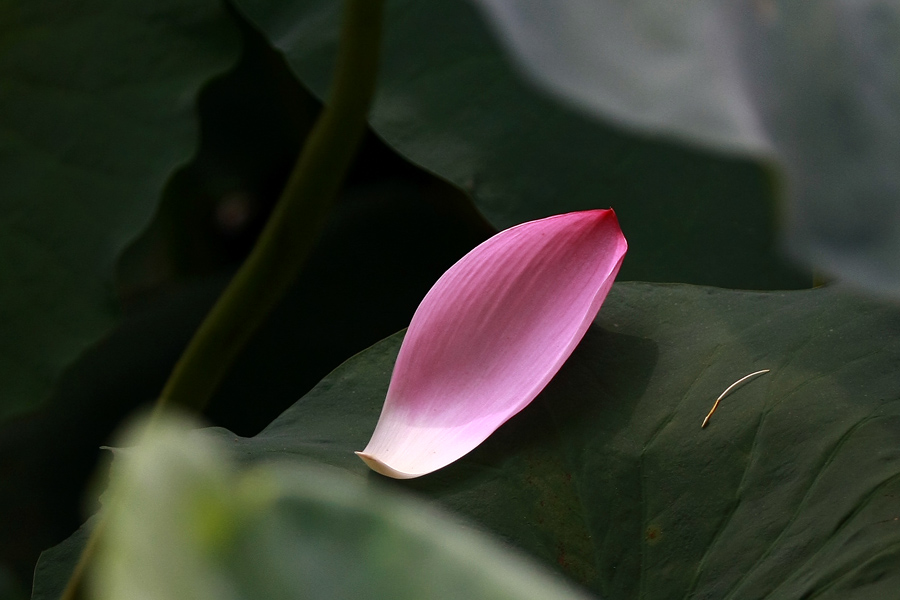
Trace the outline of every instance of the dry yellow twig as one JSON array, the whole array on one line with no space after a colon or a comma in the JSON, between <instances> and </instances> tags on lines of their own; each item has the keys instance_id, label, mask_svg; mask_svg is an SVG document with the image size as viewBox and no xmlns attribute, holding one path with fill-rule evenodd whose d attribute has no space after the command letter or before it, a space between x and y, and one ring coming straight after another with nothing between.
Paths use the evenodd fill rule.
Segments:
<instances>
[{"instance_id":1,"label":"dry yellow twig","mask_svg":"<svg viewBox=\"0 0 900 600\"><path fill-rule=\"evenodd\" d=\"M705 428L707 425L710 418L717 408L721 400L730 392L740 384L756 376L769 372L769 369L765 369L751 373L741 378L726 388L724 392L717 398L712 408L706 416L703 421L701 428Z\"/></svg>"}]
</instances>

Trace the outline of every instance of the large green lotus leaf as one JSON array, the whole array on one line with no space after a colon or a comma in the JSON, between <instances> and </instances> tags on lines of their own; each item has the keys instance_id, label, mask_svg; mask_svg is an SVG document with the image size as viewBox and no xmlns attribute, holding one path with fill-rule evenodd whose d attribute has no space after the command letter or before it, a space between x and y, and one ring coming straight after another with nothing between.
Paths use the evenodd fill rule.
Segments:
<instances>
[{"instance_id":1,"label":"large green lotus leaf","mask_svg":"<svg viewBox=\"0 0 900 600\"><path fill-rule=\"evenodd\" d=\"M587 599L587 595L545 568L426 504L374 486L348 474L297 463L260 465L239 472L221 441L201 432L189 431L189 422L169 417L155 423L151 430L134 431L123 442L128 447L116 453L101 515L102 526L93 525L97 541L87 575L88 597L97 600L132 598L171 600L336 599L341 598L394 599ZM38 567L34 599L56 599L78 549L83 546L88 528L44 555Z\"/></svg>"},{"instance_id":2,"label":"large green lotus leaf","mask_svg":"<svg viewBox=\"0 0 900 600\"><path fill-rule=\"evenodd\" d=\"M700 287L625 283L616 285L587 336L548 388L528 407L464 459L436 473L396 485L413 490L471 518L609 599L643 598L796 599L896 598L900 577L900 310L831 288L777 293L726 291ZM248 461L291 458L319 460L373 481L384 479L368 470L351 452L363 448L375 425L402 336L398 333L347 361L255 438L240 438L222 429L218 432ZM727 395L705 429L700 425L716 397L735 380L760 368L772 370Z\"/></svg>"},{"instance_id":3,"label":"large green lotus leaf","mask_svg":"<svg viewBox=\"0 0 900 600\"><path fill-rule=\"evenodd\" d=\"M86 0L75 2L1 0L0 5L0 181L4 181L0 204L0 373L0 419L29 408L44 400L59 372L112 325L116 309L113 276L115 263L122 250L146 225L173 170L192 156L198 141L194 102L199 87L228 66L237 54L238 42L228 16L218 0L164 0L156 2Z\"/></svg>"},{"instance_id":4,"label":"large green lotus leaf","mask_svg":"<svg viewBox=\"0 0 900 600\"><path fill-rule=\"evenodd\" d=\"M31 596L32 600L60 600L68 582L86 544L91 532L96 525L97 518L95 515L67 539L42 553L34 571L34 580Z\"/></svg>"},{"instance_id":5,"label":"large green lotus leaf","mask_svg":"<svg viewBox=\"0 0 900 600\"><path fill-rule=\"evenodd\" d=\"M715 148L777 158L787 175L786 236L790 250L821 269L870 288L900 293L900 134L900 5L894 0L796 2L789 0L731 3L710 1L674 2L663 0L479 0L526 70L555 93L598 116L643 131L667 134Z\"/></svg>"},{"instance_id":6,"label":"large green lotus leaf","mask_svg":"<svg viewBox=\"0 0 900 600\"><path fill-rule=\"evenodd\" d=\"M580 209L614 207L630 243L631 251L622 268L621 278L657 281L678 281L731 287L764 289L805 287L812 280L786 267L774 249L772 188L765 172L759 165L629 134L568 109L527 84L511 65L472 5L458 0L392 0L387 3L385 36L378 91L369 121L376 132L406 158L434 172L470 193L481 211L498 229L548 215ZM316 94L324 98L330 81L341 4L324 0L237 0L236 5L286 57L299 78Z\"/></svg>"}]
</instances>

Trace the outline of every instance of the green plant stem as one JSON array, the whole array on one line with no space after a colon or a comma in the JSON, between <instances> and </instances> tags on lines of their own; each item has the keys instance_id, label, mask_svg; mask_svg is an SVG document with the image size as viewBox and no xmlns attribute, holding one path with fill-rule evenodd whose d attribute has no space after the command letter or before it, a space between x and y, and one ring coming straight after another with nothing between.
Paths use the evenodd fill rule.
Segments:
<instances>
[{"instance_id":1,"label":"green plant stem","mask_svg":"<svg viewBox=\"0 0 900 600\"><path fill-rule=\"evenodd\" d=\"M154 408L154 416L174 405L199 410L205 407L223 377L248 340L282 298L302 267L316 242L365 132L368 109L374 96L381 35L384 0L345 0L343 20L334 78L329 99L308 137L280 198L254 248L198 329L176 365ZM101 514L60 600L73 600L82 597L83 575L95 552L99 532L103 529L105 520Z\"/></svg>"},{"instance_id":2,"label":"green plant stem","mask_svg":"<svg viewBox=\"0 0 900 600\"><path fill-rule=\"evenodd\" d=\"M383 0L347 0L335 75L329 100L310 134L280 199L254 249L203 322L175 367L159 398L157 408L161 410L171 404L200 410L204 407L241 349L283 296L306 260L320 232L366 129L366 117L375 89Z\"/></svg>"}]
</instances>

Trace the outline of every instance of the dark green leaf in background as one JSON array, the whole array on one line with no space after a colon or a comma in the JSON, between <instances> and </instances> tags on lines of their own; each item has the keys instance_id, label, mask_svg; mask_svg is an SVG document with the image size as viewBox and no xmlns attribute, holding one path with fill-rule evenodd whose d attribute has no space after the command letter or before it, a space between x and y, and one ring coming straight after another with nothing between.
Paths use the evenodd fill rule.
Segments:
<instances>
[{"instance_id":1,"label":"dark green leaf in background","mask_svg":"<svg viewBox=\"0 0 900 600\"><path fill-rule=\"evenodd\" d=\"M638 130L777 161L786 175L784 190L785 241L796 256L824 271L874 290L900 293L900 97L900 4L893 0L795 2L790 0L765 0L741 3L595 0L475 0L485 6L501 36L509 42L524 69L555 94L599 117Z\"/></svg>"},{"instance_id":2,"label":"dark green leaf in background","mask_svg":"<svg viewBox=\"0 0 900 600\"><path fill-rule=\"evenodd\" d=\"M872 290L900 295L900 164L900 12L900 4L892 0L842 1L799 3L782 1L774 2L761 17L751 12L751 5L738 6L740 22L754 24L746 29L741 50L752 92L787 174L785 212L786 240L791 251L823 271Z\"/></svg>"},{"instance_id":3,"label":"dark green leaf in background","mask_svg":"<svg viewBox=\"0 0 900 600\"><path fill-rule=\"evenodd\" d=\"M620 274L622 278L661 281L678 281L744 288L791 288L807 286L811 280L787 267L774 249L772 191L766 174L759 165L630 135L569 111L524 83L509 63L472 6L459 0L420 2L394 0L388 3L380 84L370 121L375 132L405 157L470 192L480 210L498 228L560 212L613 206L632 248ZM321 98L329 83L337 37L340 4L321 0L237 0L236 5L286 57L301 80Z\"/></svg>"},{"instance_id":4,"label":"dark green leaf in background","mask_svg":"<svg viewBox=\"0 0 900 600\"><path fill-rule=\"evenodd\" d=\"M824 599L891 599L900 587L900 323L898 308L860 299L836 289L775 293L736 292L685 286L617 284L582 344L542 395L470 455L441 471L401 484L471 518L611 600L633 598ZM352 358L255 438L239 438L222 429L221 434L248 461L295 457L325 462L379 481L351 452L363 448L375 425L402 335L397 335ZM765 367L772 371L727 395L705 430L699 425L719 393L742 376Z\"/></svg>"},{"instance_id":5,"label":"dark green leaf in background","mask_svg":"<svg viewBox=\"0 0 900 600\"><path fill-rule=\"evenodd\" d=\"M234 68L202 89L196 101L200 119L199 150L188 165L171 177L150 228L126 251L117 266L116 287L123 298L124 312L113 330L75 360L57 380L50 398L41 408L0 425L0 476L6 491L0 497L0 565L6 564L24 588L28 588L38 553L69 535L83 516L85 484L112 429L137 406L154 400L193 331L250 245L279 192L319 103L295 81L279 56L248 28L241 26L243 54ZM206 417L243 435L254 435L346 358L406 325L421 297L446 268L494 230L481 219L464 194L403 161L370 135L329 225L293 291L238 360Z\"/></svg>"},{"instance_id":6,"label":"dark green leaf in background","mask_svg":"<svg viewBox=\"0 0 900 600\"><path fill-rule=\"evenodd\" d=\"M197 146L195 99L200 86L230 65L237 53L239 39L218 0L166 0L150 2L81 0L70 2L1 0L0 7L0 182L0 328L0 419L43 402L59 372L111 326L117 309L113 281L115 263L122 250L147 224L174 169L189 159Z\"/></svg>"}]
</instances>

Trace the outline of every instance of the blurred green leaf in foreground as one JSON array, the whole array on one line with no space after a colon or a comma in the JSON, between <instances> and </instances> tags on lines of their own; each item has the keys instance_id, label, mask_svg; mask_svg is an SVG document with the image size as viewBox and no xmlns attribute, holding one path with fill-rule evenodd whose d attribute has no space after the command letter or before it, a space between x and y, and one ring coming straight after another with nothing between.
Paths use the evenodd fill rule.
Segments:
<instances>
[{"instance_id":1,"label":"blurred green leaf in foreground","mask_svg":"<svg viewBox=\"0 0 900 600\"><path fill-rule=\"evenodd\" d=\"M206 431L190 431L191 424L168 417L144 431L133 431L123 443L132 447L116 450L109 491L104 495L104 522L90 582L93 599L197 600L288 599L332 600L336 598L403 599L587 599L586 595L465 524L394 492L374 488L338 470L282 462L261 464L243 471L237 470L225 446Z\"/></svg>"}]
</instances>

